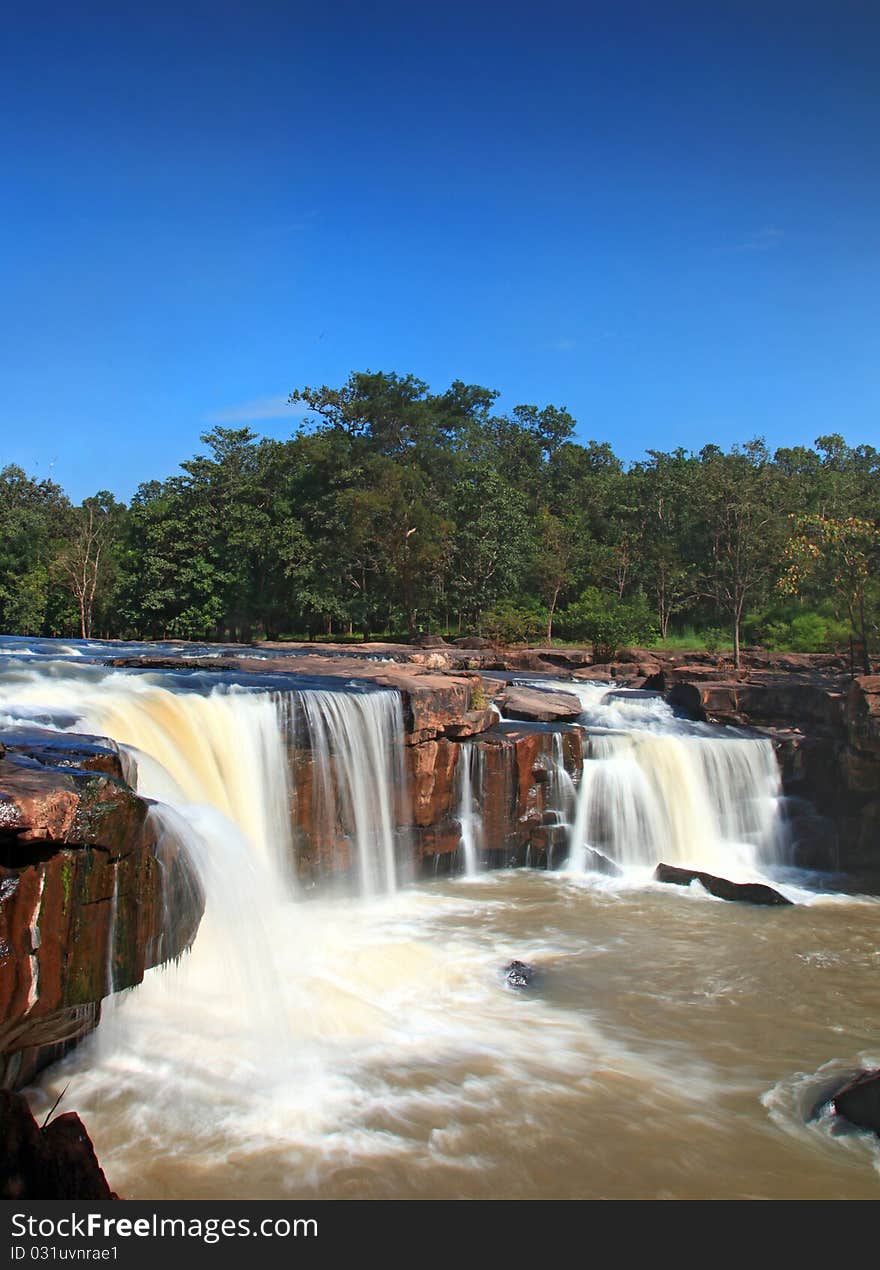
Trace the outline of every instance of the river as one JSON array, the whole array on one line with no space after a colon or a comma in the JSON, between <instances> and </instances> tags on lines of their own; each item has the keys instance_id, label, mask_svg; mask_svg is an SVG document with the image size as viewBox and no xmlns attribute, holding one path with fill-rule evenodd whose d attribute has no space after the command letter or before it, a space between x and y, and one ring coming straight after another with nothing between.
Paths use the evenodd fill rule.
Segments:
<instances>
[{"instance_id":1,"label":"river","mask_svg":"<svg viewBox=\"0 0 880 1270\"><path fill-rule=\"evenodd\" d=\"M102 731L132 748L141 792L157 799L158 830L180 836L199 859L209 901L192 953L106 1002L99 1030L27 1092L39 1117L66 1087L61 1107L82 1115L112 1187L129 1198L876 1198L880 1192L880 1143L868 1134L843 1130L821 1106L830 1081L861 1066L880 1065L876 1017L880 900L822 889L822 880L784 870L767 788L735 795L740 842L731 843L731 873L772 881L796 902L789 908L754 907L715 900L702 890L652 882L642 841L617 878L590 873L572 852L559 871L512 870L409 883L381 869L358 895L334 896L295 888L284 868L283 752L277 741L278 696L229 688L181 692L171 676L129 675L40 659L11 662L0 680L0 713ZM383 852L389 811L375 787L393 779L395 713L380 692L339 718L349 737L348 763L370 765L370 779L349 790L360 850ZM667 845L693 831L716 860L733 804L726 783L733 769L767 775L753 748L738 767L698 754L706 785L690 795L674 783L681 764L662 755ZM620 702L593 761L611 763L622 816L635 796L620 797L619 767L644 740L649 757L659 734L683 735L655 702L636 706L635 741L621 736ZM512 988L503 971L512 959L527 961L537 973L527 989ZM658 788L643 757L638 779L657 809ZM614 855L614 832L603 813L603 847ZM572 813L587 825L595 813L580 800ZM716 815L710 834L694 818Z\"/></svg>"}]
</instances>

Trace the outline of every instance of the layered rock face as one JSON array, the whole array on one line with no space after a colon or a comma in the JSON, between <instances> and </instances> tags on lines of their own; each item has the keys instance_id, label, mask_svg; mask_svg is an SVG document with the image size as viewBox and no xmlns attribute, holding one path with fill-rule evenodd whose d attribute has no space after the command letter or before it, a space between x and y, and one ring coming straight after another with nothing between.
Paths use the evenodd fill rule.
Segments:
<instances>
[{"instance_id":1,"label":"layered rock face","mask_svg":"<svg viewBox=\"0 0 880 1270\"><path fill-rule=\"evenodd\" d=\"M0 1086L20 1086L95 1025L104 996L140 982L146 969L181 954L193 940L204 908L201 889L183 853L165 841L159 848L147 805L125 782L118 752L110 742L93 738L35 732L7 737L0 764Z\"/></svg>"},{"instance_id":2,"label":"layered rock face","mask_svg":"<svg viewBox=\"0 0 880 1270\"><path fill-rule=\"evenodd\" d=\"M531 862L544 864L565 838L562 826L551 823L548 790L555 765L554 744L559 746L564 767L572 778L582 769L582 731L560 725L559 719L574 719L580 712L580 702L569 694L505 688L504 682L474 676L442 676L433 671L409 668L359 671L359 676L401 692L405 733L405 785L398 810L398 851L402 874L448 872L460 867L462 766L470 757L480 775L477 796L488 865L495 867ZM291 740L294 839L298 875L308 884L355 871L352 842L339 818L328 824L317 812L323 778L306 736L299 730ZM519 723L499 723L499 705L507 710L513 702ZM330 784L339 786L339 756L330 754ZM538 726L548 720L557 726Z\"/></svg>"},{"instance_id":3,"label":"layered rock face","mask_svg":"<svg viewBox=\"0 0 880 1270\"><path fill-rule=\"evenodd\" d=\"M552 861L554 850L565 846L565 831L552 810L551 782L556 762L553 731L525 723L498 725L467 742L440 741L412 747L408 755L414 827L411 834L414 852L422 870L431 873L452 871L461 864L455 857L461 841L461 765L466 761L465 746L477 750L475 769L480 775L478 794L486 862L491 868L530 864L541 867ZM571 727L560 731L562 764L571 777L580 771L583 761L582 732Z\"/></svg>"}]
</instances>

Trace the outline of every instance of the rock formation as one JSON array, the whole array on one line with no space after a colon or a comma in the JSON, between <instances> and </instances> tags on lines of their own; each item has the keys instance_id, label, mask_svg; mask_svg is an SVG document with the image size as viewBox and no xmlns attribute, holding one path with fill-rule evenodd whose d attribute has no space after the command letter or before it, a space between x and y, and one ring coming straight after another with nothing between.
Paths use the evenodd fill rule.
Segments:
<instances>
[{"instance_id":1,"label":"rock formation","mask_svg":"<svg viewBox=\"0 0 880 1270\"><path fill-rule=\"evenodd\" d=\"M57 1116L42 1128L37 1124L23 1095L0 1089L0 1120L4 1128L0 1136L0 1199L11 1201L46 1200L114 1200L118 1198L110 1188L97 1160L92 1143L79 1116L70 1112Z\"/></svg>"},{"instance_id":2,"label":"rock formation","mask_svg":"<svg viewBox=\"0 0 880 1270\"><path fill-rule=\"evenodd\" d=\"M146 803L125 783L117 747L102 739L38 731L13 734L0 760L0 1086L21 1085L97 1023L102 997L140 982L147 968L182 953L194 938L201 916L204 897L188 862L172 844L163 843L160 853Z\"/></svg>"}]
</instances>

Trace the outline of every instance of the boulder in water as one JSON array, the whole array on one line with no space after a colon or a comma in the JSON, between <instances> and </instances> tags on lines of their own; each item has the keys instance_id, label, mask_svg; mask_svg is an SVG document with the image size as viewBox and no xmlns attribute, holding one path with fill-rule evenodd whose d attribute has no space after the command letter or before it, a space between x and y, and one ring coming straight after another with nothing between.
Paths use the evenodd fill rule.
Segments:
<instances>
[{"instance_id":1,"label":"boulder in water","mask_svg":"<svg viewBox=\"0 0 880 1270\"><path fill-rule=\"evenodd\" d=\"M833 1100L833 1106L836 1113L861 1128L871 1130L880 1137L880 1069L872 1069L861 1073L836 1094Z\"/></svg>"},{"instance_id":2,"label":"boulder in water","mask_svg":"<svg viewBox=\"0 0 880 1270\"><path fill-rule=\"evenodd\" d=\"M772 888L762 883L736 883L724 878L704 872L660 863L655 870L653 877L657 881L685 886L696 880L711 894L722 899L763 905L786 906L791 905L791 901Z\"/></svg>"},{"instance_id":3,"label":"boulder in water","mask_svg":"<svg viewBox=\"0 0 880 1270\"><path fill-rule=\"evenodd\" d=\"M573 694L558 690L544 690L529 686L509 686L500 697L497 703L505 718L518 720L538 722L570 722L576 720L584 710L578 697Z\"/></svg>"},{"instance_id":4,"label":"boulder in water","mask_svg":"<svg viewBox=\"0 0 880 1270\"><path fill-rule=\"evenodd\" d=\"M74 1113L63 1114L40 1129L24 1096L4 1089L0 1093L0 1119L4 1125L0 1144L0 1198L8 1200L110 1200L118 1198L110 1188L97 1160L92 1143L79 1117Z\"/></svg>"},{"instance_id":5,"label":"boulder in water","mask_svg":"<svg viewBox=\"0 0 880 1270\"><path fill-rule=\"evenodd\" d=\"M587 870L614 877L622 876L623 871L614 860L595 848L585 846L586 857L585 866Z\"/></svg>"},{"instance_id":6,"label":"boulder in water","mask_svg":"<svg viewBox=\"0 0 880 1270\"><path fill-rule=\"evenodd\" d=\"M524 988L529 986L534 976L534 968L527 964L518 960L514 960L507 966L505 971L507 982L512 986L518 988Z\"/></svg>"}]
</instances>

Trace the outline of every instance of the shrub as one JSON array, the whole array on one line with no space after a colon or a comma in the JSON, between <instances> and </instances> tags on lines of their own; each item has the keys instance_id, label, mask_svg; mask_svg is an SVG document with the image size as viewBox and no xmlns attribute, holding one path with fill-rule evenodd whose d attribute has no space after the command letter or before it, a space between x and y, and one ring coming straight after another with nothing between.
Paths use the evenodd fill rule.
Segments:
<instances>
[{"instance_id":1,"label":"shrub","mask_svg":"<svg viewBox=\"0 0 880 1270\"><path fill-rule=\"evenodd\" d=\"M548 620L548 611L536 601L526 600L524 601L500 601L482 615L481 627L483 634L489 638L505 643L523 643L538 638L546 632Z\"/></svg>"},{"instance_id":2,"label":"shrub","mask_svg":"<svg viewBox=\"0 0 880 1270\"><path fill-rule=\"evenodd\" d=\"M805 613L787 621L770 622L766 628L766 644L770 649L800 652L829 651L848 640L851 632L846 624L816 613Z\"/></svg>"},{"instance_id":3,"label":"shrub","mask_svg":"<svg viewBox=\"0 0 880 1270\"><path fill-rule=\"evenodd\" d=\"M571 639L582 639L592 644L594 660L599 662L612 660L618 649L629 644L644 644L657 638L656 620L644 595L639 593L624 598L590 587L560 614L558 624L561 633Z\"/></svg>"},{"instance_id":4,"label":"shrub","mask_svg":"<svg viewBox=\"0 0 880 1270\"><path fill-rule=\"evenodd\" d=\"M702 633L702 644L709 653L717 653L721 651L729 641L729 637L722 629L712 627L705 629Z\"/></svg>"},{"instance_id":5,"label":"shrub","mask_svg":"<svg viewBox=\"0 0 880 1270\"><path fill-rule=\"evenodd\" d=\"M852 633L850 626L836 616L831 605L820 603L816 609L806 609L796 604L779 604L764 612L749 615L748 622L749 638L775 651L810 652L832 651L836 647L847 644Z\"/></svg>"}]
</instances>

